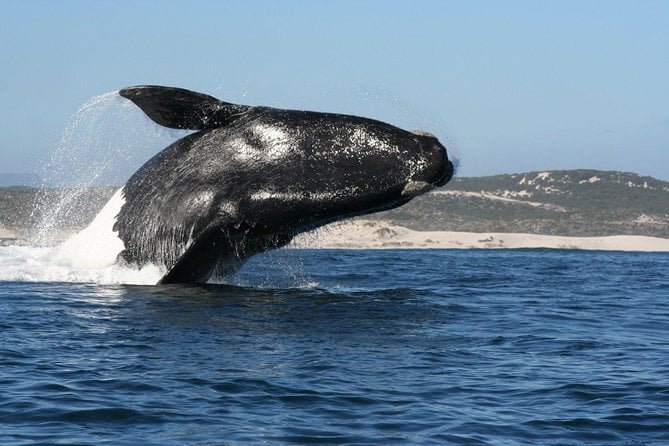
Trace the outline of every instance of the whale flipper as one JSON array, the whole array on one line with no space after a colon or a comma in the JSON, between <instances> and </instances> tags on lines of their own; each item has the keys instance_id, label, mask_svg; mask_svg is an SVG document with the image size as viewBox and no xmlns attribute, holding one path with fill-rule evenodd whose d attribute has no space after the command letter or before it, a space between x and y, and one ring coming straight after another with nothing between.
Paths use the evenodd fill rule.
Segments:
<instances>
[{"instance_id":1,"label":"whale flipper","mask_svg":"<svg viewBox=\"0 0 669 446\"><path fill-rule=\"evenodd\" d=\"M177 261L161 279L159 284L180 283L197 283L206 282L211 275L221 257L231 252L232 246L227 228L232 222L222 217L218 217L212 221L178 259Z\"/></svg>"},{"instance_id":2,"label":"whale flipper","mask_svg":"<svg viewBox=\"0 0 669 446\"><path fill-rule=\"evenodd\" d=\"M251 107L227 103L208 95L180 88L156 86L135 86L122 89L118 92L121 96L130 100L143 110L146 115L156 123L169 128L199 130L213 129L227 125Z\"/></svg>"}]
</instances>

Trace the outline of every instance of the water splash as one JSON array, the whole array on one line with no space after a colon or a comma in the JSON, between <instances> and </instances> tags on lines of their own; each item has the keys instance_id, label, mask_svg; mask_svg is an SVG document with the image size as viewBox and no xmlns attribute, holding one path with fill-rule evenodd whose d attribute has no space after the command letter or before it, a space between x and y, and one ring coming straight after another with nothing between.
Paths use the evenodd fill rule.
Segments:
<instances>
[{"instance_id":1,"label":"water splash","mask_svg":"<svg viewBox=\"0 0 669 446\"><path fill-rule=\"evenodd\" d=\"M461 165L461 150L456 140L452 136L450 126L443 115L428 113L424 108L411 103L407 98L401 97L389 90L378 86L360 85L351 88L351 95L345 98L346 108L350 108L352 114L369 117L387 122L409 131L425 131L437 137L447 150L449 158L457 171Z\"/></svg>"},{"instance_id":2,"label":"water splash","mask_svg":"<svg viewBox=\"0 0 669 446\"><path fill-rule=\"evenodd\" d=\"M57 282L80 283L153 285L161 278L162 272L157 266L148 265L140 269L120 265L116 263L93 268L87 265L76 264L71 259L54 255L57 249L52 247L18 246L0 247L0 281L19 282Z\"/></svg>"},{"instance_id":3,"label":"water splash","mask_svg":"<svg viewBox=\"0 0 669 446\"><path fill-rule=\"evenodd\" d=\"M67 226L83 227L88 221L81 221L81 206L90 205L91 198L99 204L111 196L114 186L122 185L137 168L161 149L190 132L163 128L154 123L129 101L123 98L115 91L96 96L83 105L73 114L58 144L48 160L42 164L37 173L41 180L41 187L36 199L32 215L36 224L30 241L37 245L50 245Z\"/></svg>"},{"instance_id":4,"label":"water splash","mask_svg":"<svg viewBox=\"0 0 669 446\"><path fill-rule=\"evenodd\" d=\"M92 98L74 113L49 159L42 164L36 173L41 179L41 187L37 194L31 216L33 227L28 239L28 245L5 248L0 257L0 280L154 284L163 274L155 265L137 269L115 264L115 253L101 252L107 248L75 236L67 243L54 247L57 241L64 239L64 231L83 228L102 206L139 166L166 146L191 132L163 128L150 121L138 108L113 91Z\"/></svg>"}]
</instances>

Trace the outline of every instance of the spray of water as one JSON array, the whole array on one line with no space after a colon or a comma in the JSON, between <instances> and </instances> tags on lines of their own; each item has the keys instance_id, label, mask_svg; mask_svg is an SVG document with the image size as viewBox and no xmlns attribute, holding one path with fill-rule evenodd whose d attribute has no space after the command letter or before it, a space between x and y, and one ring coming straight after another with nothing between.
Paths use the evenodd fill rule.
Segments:
<instances>
[{"instance_id":1,"label":"spray of water","mask_svg":"<svg viewBox=\"0 0 669 446\"><path fill-rule=\"evenodd\" d=\"M32 237L33 245L48 245L58 238L58 233L69 226L81 227L88 222L82 220L82 215L90 215L90 212L82 212L81 206L91 205L91 198L98 204L111 196L113 189L123 184L140 165L171 142L184 136L189 132L167 129L154 124L136 107L115 92L110 92L93 98L83 105L71 118L58 144L48 160L42 164L37 173L43 181L34 206L33 215L36 222Z\"/></svg>"},{"instance_id":2,"label":"spray of water","mask_svg":"<svg viewBox=\"0 0 669 446\"><path fill-rule=\"evenodd\" d=\"M351 108L354 114L370 117L384 121L408 130L417 131L425 131L436 136L447 149L449 158L453 164L456 173L461 164L461 158L460 149L457 143L450 135L452 134L446 121L443 116L428 113L413 104L408 100L382 87L374 86L358 86L351 89L351 95L346 98L347 107Z\"/></svg>"},{"instance_id":3,"label":"spray of water","mask_svg":"<svg viewBox=\"0 0 669 446\"><path fill-rule=\"evenodd\" d=\"M50 156L36 172L42 181L32 211L33 228L28 246L0 247L0 280L155 284L163 273L159 268L149 265L140 270L116 264L114 252L119 251L112 238L106 240L105 228L110 230L114 215L100 215L86 230L59 246L53 246L62 236L61 231L85 227L119 186L143 163L166 146L189 133L160 127L151 121L136 107L115 92L111 92L92 98L73 114L59 142Z\"/></svg>"}]
</instances>

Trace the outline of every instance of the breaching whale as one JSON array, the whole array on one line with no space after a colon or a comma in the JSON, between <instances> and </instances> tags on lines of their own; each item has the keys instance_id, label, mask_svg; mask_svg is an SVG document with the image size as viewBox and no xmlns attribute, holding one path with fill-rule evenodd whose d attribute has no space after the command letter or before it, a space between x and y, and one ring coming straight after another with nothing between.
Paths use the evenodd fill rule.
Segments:
<instances>
[{"instance_id":1,"label":"breaching whale","mask_svg":"<svg viewBox=\"0 0 669 446\"><path fill-rule=\"evenodd\" d=\"M155 122L166 127L196 131L165 148L136 171L122 188L122 199L113 227L120 251L117 261L139 266L154 264L166 271L159 283L206 282L212 275L225 276L235 271L252 255L286 245L295 235L341 219L394 208L431 189L445 184L453 176L453 166L443 145L432 135L422 132L409 132L379 121L347 115L230 104L207 95L178 88L155 86L135 86L120 90L120 95L136 104Z\"/></svg>"}]
</instances>

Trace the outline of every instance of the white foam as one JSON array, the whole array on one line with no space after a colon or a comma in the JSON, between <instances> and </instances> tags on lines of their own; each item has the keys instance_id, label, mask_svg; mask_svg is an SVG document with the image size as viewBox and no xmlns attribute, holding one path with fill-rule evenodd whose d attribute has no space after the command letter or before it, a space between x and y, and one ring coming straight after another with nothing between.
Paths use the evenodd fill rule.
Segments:
<instances>
[{"instance_id":1,"label":"white foam","mask_svg":"<svg viewBox=\"0 0 669 446\"><path fill-rule=\"evenodd\" d=\"M140 269L126 267L115 264L99 268L81 267L75 267L67 262L55 261L54 252L57 248L24 246L8 246L0 248L0 281L33 282L63 282L113 284L128 284L151 285L157 283L163 274L157 266L149 265Z\"/></svg>"},{"instance_id":2,"label":"white foam","mask_svg":"<svg viewBox=\"0 0 669 446\"><path fill-rule=\"evenodd\" d=\"M117 256L124 248L124 244L113 229L116 217L124 203L122 189L117 191L88 227L56 247L46 247L18 246L0 247L0 280L9 281L90 282L104 284L155 284L164 274L158 266L148 265L140 269L122 266L116 263Z\"/></svg>"},{"instance_id":3,"label":"white foam","mask_svg":"<svg viewBox=\"0 0 669 446\"><path fill-rule=\"evenodd\" d=\"M123 188L120 188L111 198L90 224L83 230L72 237L56 248L54 255L54 260L77 268L104 268L114 264L118 255L124 248L124 244L113 229L117 216L125 202L123 195Z\"/></svg>"}]
</instances>

